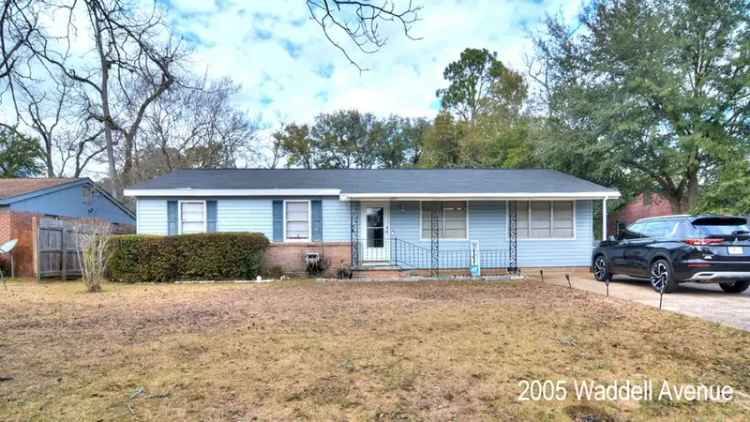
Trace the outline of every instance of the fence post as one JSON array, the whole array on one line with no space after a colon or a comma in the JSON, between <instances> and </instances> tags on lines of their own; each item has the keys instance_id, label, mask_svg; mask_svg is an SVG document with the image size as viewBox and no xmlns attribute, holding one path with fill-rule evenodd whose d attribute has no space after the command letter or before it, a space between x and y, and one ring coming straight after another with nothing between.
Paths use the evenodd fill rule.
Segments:
<instances>
[{"instance_id":1,"label":"fence post","mask_svg":"<svg viewBox=\"0 0 750 422\"><path fill-rule=\"evenodd\" d=\"M38 216L34 215L32 218L32 240L33 262L33 268L34 274L37 280L41 280L40 270L41 268L39 251L40 247L40 238L41 234L39 228L39 221Z\"/></svg>"},{"instance_id":2,"label":"fence post","mask_svg":"<svg viewBox=\"0 0 750 422\"><path fill-rule=\"evenodd\" d=\"M66 258L67 254L65 242L66 229L65 230L64 222L61 231L61 277L64 282L67 276L66 263Z\"/></svg>"}]
</instances>

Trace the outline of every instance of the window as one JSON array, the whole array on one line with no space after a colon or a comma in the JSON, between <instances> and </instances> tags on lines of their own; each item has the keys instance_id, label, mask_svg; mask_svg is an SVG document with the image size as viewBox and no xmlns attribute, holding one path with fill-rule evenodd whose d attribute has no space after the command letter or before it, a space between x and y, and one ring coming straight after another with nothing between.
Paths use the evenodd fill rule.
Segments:
<instances>
[{"instance_id":1,"label":"window","mask_svg":"<svg viewBox=\"0 0 750 422\"><path fill-rule=\"evenodd\" d=\"M517 209L517 226L519 239L571 239L575 237L574 228L574 202L570 201L522 201L516 203Z\"/></svg>"},{"instance_id":2,"label":"window","mask_svg":"<svg viewBox=\"0 0 750 422\"><path fill-rule=\"evenodd\" d=\"M636 223L631 225L627 227L622 236L623 239L631 239L645 237L645 223L641 222L642 223Z\"/></svg>"},{"instance_id":3,"label":"window","mask_svg":"<svg viewBox=\"0 0 750 422\"><path fill-rule=\"evenodd\" d=\"M310 240L310 201L287 201L285 204L285 238L288 240Z\"/></svg>"},{"instance_id":4,"label":"window","mask_svg":"<svg viewBox=\"0 0 750 422\"><path fill-rule=\"evenodd\" d=\"M180 203L180 234L202 233L206 231L206 211L205 202L201 201L185 201Z\"/></svg>"},{"instance_id":5,"label":"window","mask_svg":"<svg viewBox=\"0 0 750 422\"><path fill-rule=\"evenodd\" d=\"M574 233L573 202L553 202L553 207L552 238L574 238Z\"/></svg>"},{"instance_id":6,"label":"window","mask_svg":"<svg viewBox=\"0 0 750 422\"><path fill-rule=\"evenodd\" d=\"M457 202L421 202L421 238L426 240L432 238L432 216L433 212L439 212L439 221L440 239L446 239L463 240L467 239L467 204L464 200Z\"/></svg>"},{"instance_id":7,"label":"window","mask_svg":"<svg viewBox=\"0 0 750 422\"><path fill-rule=\"evenodd\" d=\"M673 220L673 221L666 220L664 221L653 221L645 223L644 233L646 237L655 238L661 239L672 238L678 222Z\"/></svg>"}]
</instances>

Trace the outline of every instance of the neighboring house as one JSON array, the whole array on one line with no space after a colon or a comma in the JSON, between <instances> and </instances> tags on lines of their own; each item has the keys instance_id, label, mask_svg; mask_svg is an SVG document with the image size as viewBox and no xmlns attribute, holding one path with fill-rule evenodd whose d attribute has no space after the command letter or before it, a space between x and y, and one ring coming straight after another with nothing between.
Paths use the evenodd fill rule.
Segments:
<instances>
[{"instance_id":1,"label":"neighboring house","mask_svg":"<svg viewBox=\"0 0 750 422\"><path fill-rule=\"evenodd\" d=\"M642 218L672 215L673 211L671 203L665 198L659 194L653 193L641 193L614 213L611 214L608 219L608 232L612 234L618 234L627 226Z\"/></svg>"},{"instance_id":2,"label":"neighboring house","mask_svg":"<svg viewBox=\"0 0 750 422\"><path fill-rule=\"evenodd\" d=\"M137 199L137 230L140 234L163 235L203 232L261 232L273 242L266 258L286 269L300 269L305 251L321 252L333 268L341 263L362 267L379 267L425 269L434 267L468 269L474 248L484 268L513 267L511 217L517 208L517 267L584 267L589 265L593 242L592 203L620 197L619 192L566 174L549 170L450 169L316 170L290 169L193 169L179 170L126 189L124 194Z\"/></svg>"},{"instance_id":3,"label":"neighboring house","mask_svg":"<svg viewBox=\"0 0 750 422\"><path fill-rule=\"evenodd\" d=\"M66 219L86 219L95 218L123 226L135 226L135 215L126 207L101 189L90 178L0 178L0 243L17 238L19 242L14 252L16 275L33 276L36 269L34 247L37 226L41 218L48 217Z\"/></svg>"}]
</instances>

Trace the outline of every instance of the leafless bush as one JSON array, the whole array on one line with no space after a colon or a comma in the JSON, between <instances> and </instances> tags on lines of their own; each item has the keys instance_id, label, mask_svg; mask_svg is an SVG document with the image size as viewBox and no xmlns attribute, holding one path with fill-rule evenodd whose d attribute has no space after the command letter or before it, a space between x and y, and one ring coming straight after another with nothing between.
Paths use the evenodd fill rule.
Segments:
<instances>
[{"instance_id":1,"label":"leafless bush","mask_svg":"<svg viewBox=\"0 0 750 422\"><path fill-rule=\"evenodd\" d=\"M76 251L80 263L82 278L86 287L89 292L97 292L101 290L101 283L104 278L107 264L111 254L109 244L112 228L111 224L97 220L86 220L75 223L74 227L76 242Z\"/></svg>"}]
</instances>

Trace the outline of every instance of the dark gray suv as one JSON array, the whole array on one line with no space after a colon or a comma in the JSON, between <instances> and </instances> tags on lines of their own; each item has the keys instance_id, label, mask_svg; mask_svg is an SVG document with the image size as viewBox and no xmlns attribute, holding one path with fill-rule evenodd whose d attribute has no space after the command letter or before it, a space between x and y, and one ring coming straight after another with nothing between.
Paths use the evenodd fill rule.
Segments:
<instances>
[{"instance_id":1,"label":"dark gray suv","mask_svg":"<svg viewBox=\"0 0 750 422\"><path fill-rule=\"evenodd\" d=\"M669 216L639 219L618 236L604 241L594 250L592 258L592 271L596 279L602 281L610 279L613 273L648 279L657 291L671 292L682 282L718 283L726 293L741 293L750 287L750 232L745 218L713 215L690 216L686 215Z\"/></svg>"}]
</instances>

